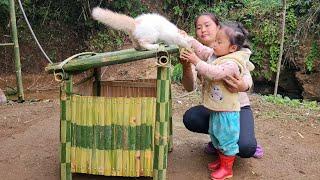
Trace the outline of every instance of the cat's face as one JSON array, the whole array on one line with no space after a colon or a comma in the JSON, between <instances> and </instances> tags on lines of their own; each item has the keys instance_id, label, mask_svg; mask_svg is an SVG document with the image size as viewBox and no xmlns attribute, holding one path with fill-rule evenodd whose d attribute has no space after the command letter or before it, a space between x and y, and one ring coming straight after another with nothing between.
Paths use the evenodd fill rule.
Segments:
<instances>
[{"instance_id":1,"label":"cat's face","mask_svg":"<svg viewBox=\"0 0 320 180\"><path fill-rule=\"evenodd\" d=\"M218 29L219 29L217 24L208 16L206 15L202 15L197 19L196 26L196 35L198 40L205 45L209 45L214 42Z\"/></svg>"}]
</instances>

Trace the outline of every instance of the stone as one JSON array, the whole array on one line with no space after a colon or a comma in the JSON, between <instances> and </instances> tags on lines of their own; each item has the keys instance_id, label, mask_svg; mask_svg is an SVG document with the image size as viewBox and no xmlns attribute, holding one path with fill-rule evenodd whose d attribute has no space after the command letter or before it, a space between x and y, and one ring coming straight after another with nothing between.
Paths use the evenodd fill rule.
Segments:
<instances>
[{"instance_id":1,"label":"stone","mask_svg":"<svg viewBox=\"0 0 320 180\"><path fill-rule=\"evenodd\" d=\"M3 91L0 89L0 104L3 104L7 102L7 99Z\"/></svg>"},{"instance_id":2,"label":"stone","mask_svg":"<svg viewBox=\"0 0 320 180\"><path fill-rule=\"evenodd\" d=\"M297 73L296 74L297 80L302 84L303 90L302 94L304 99L319 101L320 101L320 85L319 81L320 77L320 72L309 74L299 72Z\"/></svg>"}]
</instances>

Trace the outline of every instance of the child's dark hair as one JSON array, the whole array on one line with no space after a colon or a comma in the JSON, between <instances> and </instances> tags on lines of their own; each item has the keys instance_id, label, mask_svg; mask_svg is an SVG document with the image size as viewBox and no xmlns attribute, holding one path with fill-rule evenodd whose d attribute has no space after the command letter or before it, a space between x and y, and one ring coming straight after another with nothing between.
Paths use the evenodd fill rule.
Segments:
<instances>
[{"instance_id":1,"label":"child's dark hair","mask_svg":"<svg viewBox=\"0 0 320 180\"><path fill-rule=\"evenodd\" d=\"M247 40L249 33L244 27L241 23L237 22L226 22L228 23L224 23L221 25L221 29L223 29L228 37L231 43L231 45L235 45L239 48L236 49L239 50L242 48L250 48Z\"/></svg>"},{"instance_id":2,"label":"child's dark hair","mask_svg":"<svg viewBox=\"0 0 320 180\"><path fill-rule=\"evenodd\" d=\"M220 21L219 20L213 13L205 12L201 14L196 17L194 23L195 28L197 26L197 22L200 17L202 16L206 16L210 17L210 18L217 26L220 25Z\"/></svg>"}]
</instances>

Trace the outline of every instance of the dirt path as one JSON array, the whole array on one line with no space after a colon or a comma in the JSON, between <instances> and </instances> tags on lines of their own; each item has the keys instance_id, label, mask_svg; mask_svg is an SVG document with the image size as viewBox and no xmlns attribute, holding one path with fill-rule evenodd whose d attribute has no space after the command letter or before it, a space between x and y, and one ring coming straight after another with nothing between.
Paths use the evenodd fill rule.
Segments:
<instances>
[{"instance_id":1,"label":"dirt path","mask_svg":"<svg viewBox=\"0 0 320 180\"><path fill-rule=\"evenodd\" d=\"M59 180L59 110L58 92L56 88L58 85L51 76L41 74L39 75L24 75L24 88L33 91L26 94L27 99L32 99L37 101L20 104L14 103L0 106L0 179L11 180ZM265 154L262 159L237 159L234 169L234 180L247 179L261 180L280 179L286 180L297 179L320 179L320 110L311 110L307 108L273 104L262 99L261 96L251 95L250 97L255 117L255 127L257 140L264 148ZM206 167L208 162L212 161L217 157L203 153L203 148L209 140L209 136L189 132L184 126L181 120L184 112L192 106L197 105L200 101L200 97L196 93L180 98L176 98L186 93L181 86L173 85L174 150L169 154L168 169L168 180L204 180L209 179L209 173ZM124 79L134 77L150 77L155 76L155 64L149 60L133 63L126 63L117 68L109 66L105 75L109 80L116 79ZM130 180L136 178L120 178L80 175L74 175L74 179L104 179L115 180L126 179ZM1 78L0 88L4 89L9 86L14 88L15 80L14 76ZM52 89L56 90L48 91L34 91L36 90Z\"/></svg>"},{"instance_id":2,"label":"dirt path","mask_svg":"<svg viewBox=\"0 0 320 180\"><path fill-rule=\"evenodd\" d=\"M292 108L285 106L277 106L266 102L257 96L251 96L256 117L256 135L260 144L264 147L265 155L262 159L238 159L235 164L234 173L234 179L316 179L320 178L320 172L318 169L320 166L320 133L319 129L320 115L320 111L310 111L299 108ZM0 176L7 180L33 179L39 179L54 180L59 179L59 156L58 152L59 142L59 103L57 99L51 100L43 100L39 102L9 105L0 105L0 155ZM168 173L168 179L177 180L191 180L208 179L209 173L206 168L207 163L215 159L215 156L206 155L203 151L203 147L209 140L208 136L199 134L192 133L186 130L181 120L182 114L187 108L198 103L200 98L196 95L192 95L181 99L174 99L174 104L173 108L174 116L174 151L169 154ZM74 179L128 179L126 178L119 178L92 176L74 175ZM183 93L180 86L176 86L174 91L177 95ZM47 94L47 97L57 97L57 91Z\"/></svg>"}]
</instances>

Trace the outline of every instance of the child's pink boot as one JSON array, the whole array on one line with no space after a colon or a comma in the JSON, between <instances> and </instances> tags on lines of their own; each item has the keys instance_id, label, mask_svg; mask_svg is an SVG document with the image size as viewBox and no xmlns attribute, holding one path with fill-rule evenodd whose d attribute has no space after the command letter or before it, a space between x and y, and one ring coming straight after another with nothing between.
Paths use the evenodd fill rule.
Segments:
<instances>
[{"instance_id":1,"label":"child's pink boot","mask_svg":"<svg viewBox=\"0 0 320 180\"><path fill-rule=\"evenodd\" d=\"M232 170L233 164L235 160L235 156L227 156L220 153L219 152L220 165L219 169L218 169L214 172L211 173L211 179L214 180L224 180L232 177L233 176L233 172Z\"/></svg>"},{"instance_id":2,"label":"child's pink boot","mask_svg":"<svg viewBox=\"0 0 320 180\"><path fill-rule=\"evenodd\" d=\"M220 167L220 158L218 157L219 158L215 161L208 164L208 169L212 171L215 171L219 169Z\"/></svg>"},{"instance_id":3,"label":"child's pink boot","mask_svg":"<svg viewBox=\"0 0 320 180\"><path fill-rule=\"evenodd\" d=\"M217 160L208 164L208 169L212 171L215 171L219 169L220 168L221 160L220 156L222 156L220 154L224 155L218 150L216 150L216 152L218 155L218 156Z\"/></svg>"}]
</instances>

